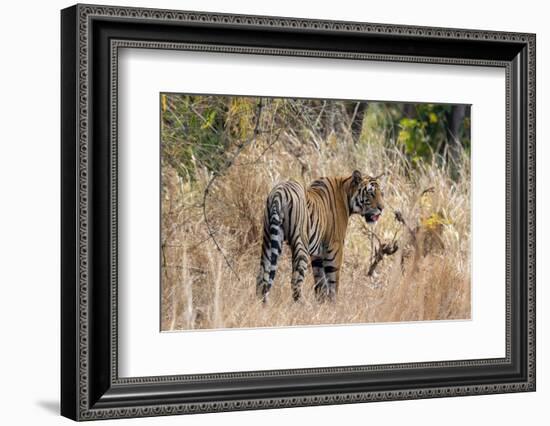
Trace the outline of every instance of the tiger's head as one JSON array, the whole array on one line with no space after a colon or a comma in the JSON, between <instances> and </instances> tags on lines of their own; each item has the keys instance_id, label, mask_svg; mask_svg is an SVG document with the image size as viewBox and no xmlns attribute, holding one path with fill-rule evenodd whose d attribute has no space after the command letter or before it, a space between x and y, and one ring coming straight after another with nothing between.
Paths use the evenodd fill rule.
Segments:
<instances>
[{"instance_id":1,"label":"tiger's head","mask_svg":"<svg viewBox=\"0 0 550 426\"><path fill-rule=\"evenodd\" d=\"M359 214L364 217L366 222L372 224L377 222L381 215L384 209L383 196L379 179L382 175L374 177L367 176L363 177L360 171L355 170L352 174L350 187L351 193L349 199L350 214Z\"/></svg>"}]
</instances>

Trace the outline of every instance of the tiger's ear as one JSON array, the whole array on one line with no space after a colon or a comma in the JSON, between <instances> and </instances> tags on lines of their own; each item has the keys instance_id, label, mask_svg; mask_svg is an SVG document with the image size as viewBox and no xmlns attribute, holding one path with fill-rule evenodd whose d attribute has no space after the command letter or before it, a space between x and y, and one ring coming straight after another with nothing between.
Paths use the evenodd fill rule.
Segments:
<instances>
[{"instance_id":1,"label":"tiger's ear","mask_svg":"<svg viewBox=\"0 0 550 426\"><path fill-rule=\"evenodd\" d=\"M352 174L352 179L353 184L357 185L363 180L361 172L357 170L354 170Z\"/></svg>"}]
</instances>

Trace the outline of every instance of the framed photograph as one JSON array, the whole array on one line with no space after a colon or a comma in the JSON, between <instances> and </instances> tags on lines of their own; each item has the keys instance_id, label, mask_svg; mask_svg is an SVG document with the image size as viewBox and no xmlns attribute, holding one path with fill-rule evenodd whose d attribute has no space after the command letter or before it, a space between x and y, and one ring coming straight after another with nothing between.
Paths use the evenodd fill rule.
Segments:
<instances>
[{"instance_id":1,"label":"framed photograph","mask_svg":"<svg viewBox=\"0 0 550 426\"><path fill-rule=\"evenodd\" d=\"M535 391L535 34L527 34L87 5L77 5L61 11L62 91L62 289L61 414L75 420L85 420Z\"/></svg>"}]
</instances>

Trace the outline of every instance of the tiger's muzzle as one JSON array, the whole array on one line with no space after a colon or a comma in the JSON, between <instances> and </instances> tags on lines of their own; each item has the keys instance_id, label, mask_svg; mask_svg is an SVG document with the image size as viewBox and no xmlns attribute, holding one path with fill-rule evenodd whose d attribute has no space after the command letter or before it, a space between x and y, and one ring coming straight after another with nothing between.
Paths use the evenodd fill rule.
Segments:
<instances>
[{"instance_id":1,"label":"tiger's muzzle","mask_svg":"<svg viewBox=\"0 0 550 426\"><path fill-rule=\"evenodd\" d=\"M370 224L376 223L379 219L382 213L382 210L378 208L372 208L368 210L367 211L363 216L364 217L366 222Z\"/></svg>"}]
</instances>

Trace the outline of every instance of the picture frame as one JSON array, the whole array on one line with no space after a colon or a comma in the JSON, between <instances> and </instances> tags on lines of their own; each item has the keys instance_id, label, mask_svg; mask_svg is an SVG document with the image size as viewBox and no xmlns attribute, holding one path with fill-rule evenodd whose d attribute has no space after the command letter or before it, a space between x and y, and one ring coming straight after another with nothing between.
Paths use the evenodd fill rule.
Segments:
<instances>
[{"instance_id":1,"label":"picture frame","mask_svg":"<svg viewBox=\"0 0 550 426\"><path fill-rule=\"evenodd\" d=\"M61 129L61 226L61 414L74 420L88 420L379 401L535 391L535 34L346 22L88 5L79 4L61 11L61 94L62 106ZM118 215L117 89L121 77L117 73L117 49L125 47L149 49L186 49L232 53L414 63L499 67L506 72L506 230L506 328L505 357L463 360L290 369L140 377L119 377L118 336Z\"/></svg>"}]
</instances>

